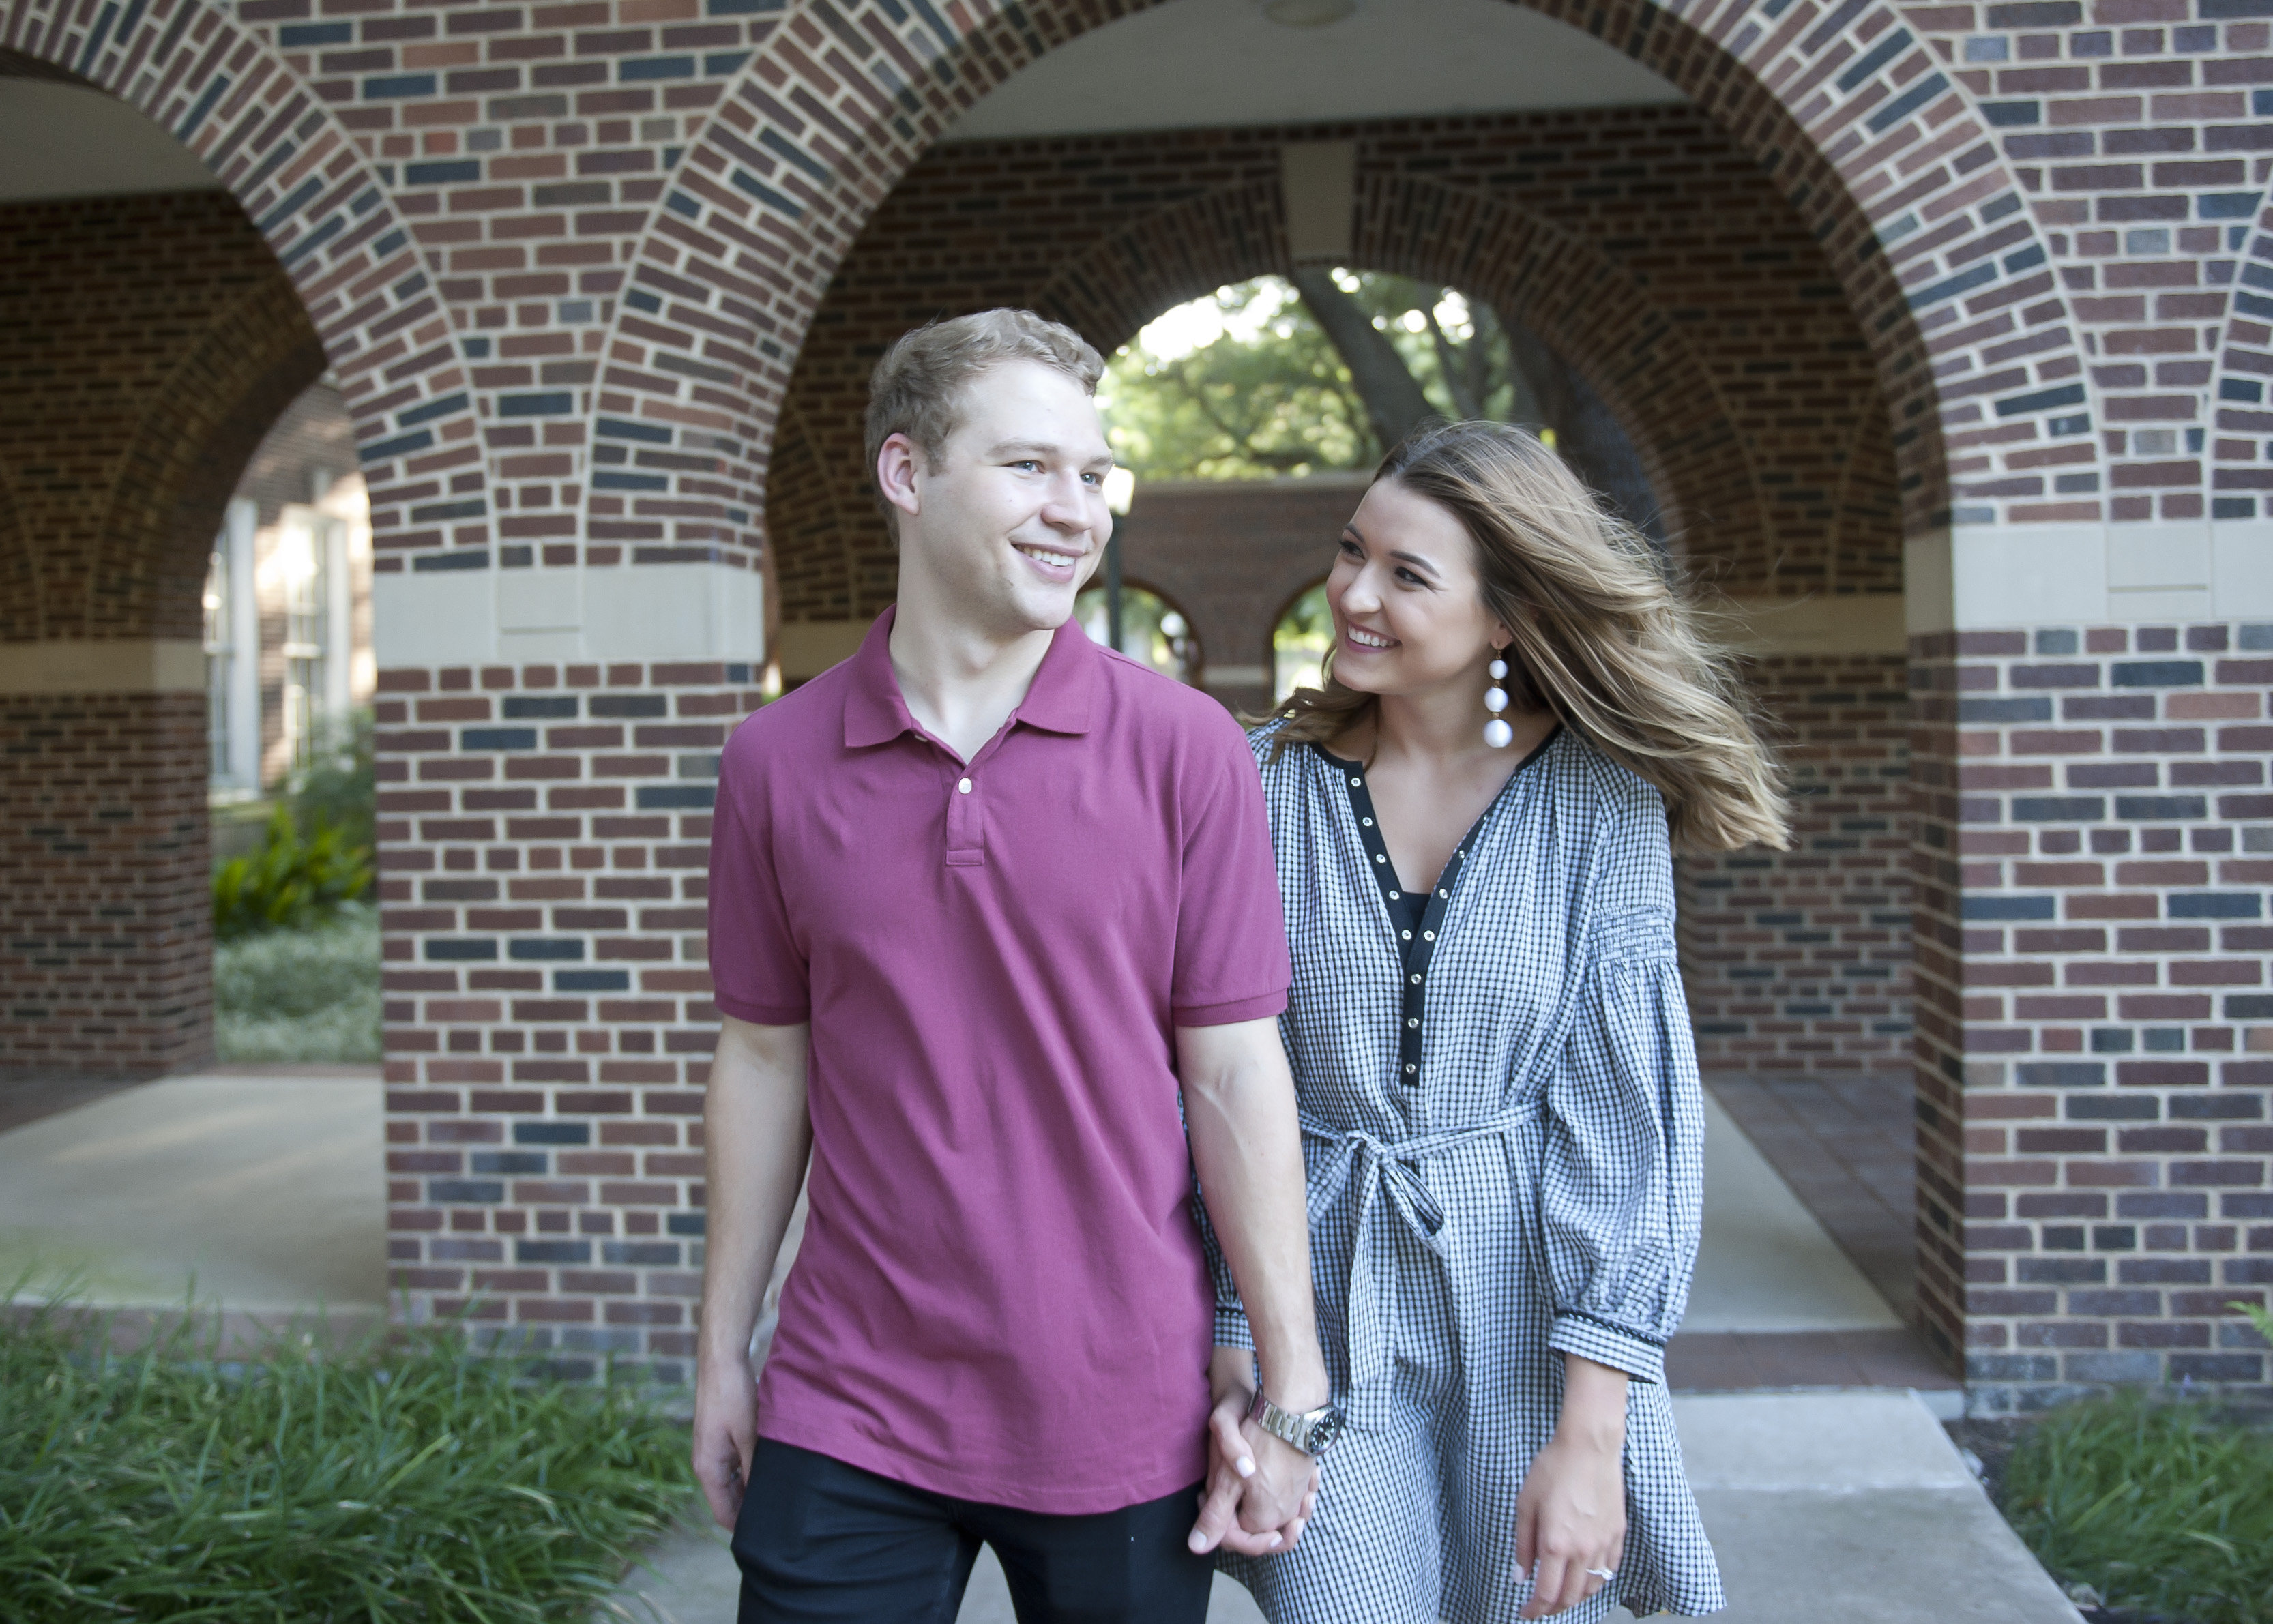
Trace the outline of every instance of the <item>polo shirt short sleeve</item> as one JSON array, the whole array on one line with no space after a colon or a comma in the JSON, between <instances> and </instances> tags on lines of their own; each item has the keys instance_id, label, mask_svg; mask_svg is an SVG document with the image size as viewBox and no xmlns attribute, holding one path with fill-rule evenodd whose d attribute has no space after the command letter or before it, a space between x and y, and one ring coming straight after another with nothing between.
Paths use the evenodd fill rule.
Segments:
<instances>
[{"instance_id":1,"label":"polo shirt short sleeve","mask_svg":"<svg viewBox=\"0 0 2273 1624\"><path fill-rule=\"evenodd\" d=\"M957 1498L1069 1514L1107 1511L1181 1490L1202 1476L1212 1302L1193 1216L1176 1067L1174 1029L1273 1017L1284 1008L1289 960L1260 783L1239 727L1218 703L1061 628L1019 710L967 764L912 723L889 662L889 612L852 659L768 707L739 729L724 758L710 865L710 957L718 1007L761 1025L811 1022L809 1216L760 1388L760 1433Z\"/></svg>"}]
</instances>

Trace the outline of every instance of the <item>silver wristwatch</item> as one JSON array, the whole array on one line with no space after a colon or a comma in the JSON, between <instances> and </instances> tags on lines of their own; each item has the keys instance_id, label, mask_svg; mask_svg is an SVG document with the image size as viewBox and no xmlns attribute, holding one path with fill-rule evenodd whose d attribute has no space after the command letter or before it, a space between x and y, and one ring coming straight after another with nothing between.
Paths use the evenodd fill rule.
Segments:
<instances>
[{"instance_id":1,"label":"silver wristwatch","mask_svg":"<svg viewBox=\"0 0 2273 1624\"><path fill-rule=\"evenodd\" d=\"M1294 1412L1284 1410L1268 1399L1259 1387L1255 1390L1247 1413L1248 1418L1272 1435L1314 1457L1323 1456L1344 1430L1343 1416L1329 1403L1305 1412Z\"/></svg>"}]
</instances>

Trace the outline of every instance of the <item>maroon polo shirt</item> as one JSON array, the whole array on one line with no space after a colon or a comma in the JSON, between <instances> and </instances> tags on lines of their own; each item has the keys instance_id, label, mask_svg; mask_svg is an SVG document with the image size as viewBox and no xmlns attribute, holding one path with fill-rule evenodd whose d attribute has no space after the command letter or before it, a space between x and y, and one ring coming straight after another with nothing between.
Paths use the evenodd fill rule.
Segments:
<instances>
[{"instance_id":1,"label":"maroon polo shirt","mask_svg":"<svg viewBox=\"0 0 2273 1624\"><path fill-rule=\"evenodd\" d=\"M1023 704L967 765L912 722L889 659L889 610L851 659L749 717L729 742L723 762L710 864L710 960L720 1009L761 1025L811 1022L809 1216L759 1391L759 1433L949 1496L1062 1514L1097 1513L1164 1496L1202 1477L1212 1306L1189 1201L1193 1179L1180 1113L1174 1029L1276 1016L1291 977L1264 801L1242 730L1219 703L1093 643L1071 622L1058 631Z\"/></svg>"}]
</instances>

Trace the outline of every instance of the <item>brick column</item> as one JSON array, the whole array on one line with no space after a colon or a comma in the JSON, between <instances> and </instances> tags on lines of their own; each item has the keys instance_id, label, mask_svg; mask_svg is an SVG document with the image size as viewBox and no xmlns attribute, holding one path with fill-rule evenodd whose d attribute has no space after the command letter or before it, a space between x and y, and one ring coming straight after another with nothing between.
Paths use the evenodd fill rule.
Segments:
<instances>
[{"instance_id":1,"label":"brick column","mask_svg":"<svg viewBox=\"0 0 2273 1624\"><path fill-rule=\"evenodd\" d=\"M1930 1330L1962 1344L1976 1411L2027 1410L2102 1382L2169 1381L2262 1392L2269 1376L2265 1347L2227 1304L2267 1302L2273 1282L2273 993L2267 987L2268 892L2273 886L2273 796L2267 793L2268 692L2273 689L2273 600L2254 602L2250 552L2273 537L2228 535L2230 565L2211 590L2160 592L2164 604L2239 610L2232 618L2113 621L2127 595L2106 587L2103 559L2125 557L2132 539L2114 526L2100 535L1984 536L1957 543L1954 617L1961 627L1914 639L1917 926L1921 1181L1920 1305ZM2027 609L2102 610L2062 623L1962 626ZM2018 550L2047 568L2029 593L1994 559Z\"/></svg>"},{"instance_id":2,"label":"brick column","mask_svg":"<svg viewBox=\"0 0 2273 1624\"><path fill-rule=\"evenodd\" d=\"M669 1381L688 1377L702 1246L701 1091L716 1037L704 930L709 832L719 752L736 722L759 704L760 595L749 573L701 566L559 573L522 584L523 601L586 602L551 632L504 630L460 600L487 600L449 573L381 576L378 591L382 663L378 706L386 1040L389 1255L401 1313L415 1321L461 1314L500 1343L546 1355L559 1374L590 1375L604 1355ZM488 662L410 664L403 656L440 655L446 639ZM574 657L604 642L643 658ZM568 658L511 659L534 646L568 651Z\"/></svg>"}]
</instances>

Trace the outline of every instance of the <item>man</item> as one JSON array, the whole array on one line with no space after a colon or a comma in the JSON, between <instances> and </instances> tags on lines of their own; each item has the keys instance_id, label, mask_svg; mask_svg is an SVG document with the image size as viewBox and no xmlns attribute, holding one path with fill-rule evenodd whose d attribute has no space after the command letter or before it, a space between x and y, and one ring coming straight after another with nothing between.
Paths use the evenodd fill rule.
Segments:
<instances>
[{"instance_id":1,"label":"man","mask_svg":"<svg viewBox=\"0 0 2273 1624\"><path fill-rule=\"evenodd\" d=\"M694 1450L696 1473L744 1570L741 1620L952 1621L979 1544L994 1545L1024 1620L1201 1621L1214 1541L1259 1553L1292 1545L1332 1418L1312 1312L1302 1159L1292 1085L1275 1028L1290 975L1260 787L1239 729L1216 704L1091 642L1069 617L1111 529L1101 487L1113 461L1091 400L1102 363L1074 333L1023 311L993 311L908 333L875 369L866 434L870 466L901 551L899 595L852 658L748 719L725 751L713 841L710 957L724 1025L706 1101L709 1222ZM1190 1198L1194 1167L1251 1320L1259 1370L1258 1423L1208 1404L1212 1308ZM761 1383L752 1382L747 1344L810 1152L809 1213ZM1192 1529L1194 1501L1212 1469L1209 1526Z\"/></svg>"}]
</instances>

